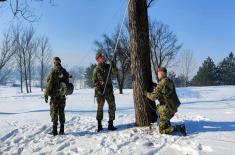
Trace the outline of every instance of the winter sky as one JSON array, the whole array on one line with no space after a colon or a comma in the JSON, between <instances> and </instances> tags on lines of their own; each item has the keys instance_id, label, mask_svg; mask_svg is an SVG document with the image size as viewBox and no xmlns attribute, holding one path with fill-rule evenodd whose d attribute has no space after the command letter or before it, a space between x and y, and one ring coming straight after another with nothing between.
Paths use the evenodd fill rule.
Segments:
<instances>
[{"instance_id":1,"label":"winter sky","mask_svg":"<svg viewBox=\"0 0 235 155\"><path fill-rule=\"evenodd\" d=\"M48 0L44 0L44 2L36 2L30 3L36 15L41 16L41 19L37 22L33 24L35 27L37 35L44 35L49 37L54 55L62 57L64 64L71 66L76 65L87 66L91 63L94 63L94 40L100 39L103 33L111 34L117 27L117 26L121 21L124 11L127 6L127 0L55 0L55 6L49 5ZM159 20L169 25L171 29L177 34L180 43L183 43L183 49L191 49L193 52L199 65L206 57L210 56L214 59L216 63L226 56L227 56L230 51L235 51L235 20L234 16L235 12L235 1L231 0L157 0L150 9L149 12L150 19ZM2 32L6 31L14 20L7 7L0 7L0 41L2 36ZM22 23L27 24L27 22Z\"/></svg>"}]
</instances>

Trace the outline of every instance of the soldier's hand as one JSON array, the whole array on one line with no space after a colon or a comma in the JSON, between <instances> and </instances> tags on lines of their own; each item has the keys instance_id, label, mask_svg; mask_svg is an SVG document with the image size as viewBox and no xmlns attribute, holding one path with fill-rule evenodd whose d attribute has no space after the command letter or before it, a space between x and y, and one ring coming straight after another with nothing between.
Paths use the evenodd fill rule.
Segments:
<instances>
[{"instance_id":1,"label":"soldier's hand","mask_svg":"<svg viewBox=\"0 0 235 155\"><path fill-rule=\"evenodd\" d=\"M153 87L157 87L157 83L153 82L152 81L152 85Z\"/></svg>"},{"instance_id":2,"label":"soldier's hand","mask_svg":"<svg viewBox=\"0 0 235 155\"><path fill-rule=\"evenodd\" d=\"M48 96L44 96L45 98L45 102L48 103Z\"/></svg>"}]
</instances>

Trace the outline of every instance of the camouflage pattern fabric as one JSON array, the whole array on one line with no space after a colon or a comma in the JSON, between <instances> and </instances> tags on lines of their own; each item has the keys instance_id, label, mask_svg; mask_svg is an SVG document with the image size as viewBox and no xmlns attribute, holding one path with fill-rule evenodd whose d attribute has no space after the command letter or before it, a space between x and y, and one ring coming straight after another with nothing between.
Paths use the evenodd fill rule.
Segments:
<instances>
[{"instance_id":1,"label":"camouflage pattern fabric","mask_svg":"<svg viewBox=\"0 0 235 155\"><path fill-rule=\"evenodd\" d=\"M63 124L65 123L65 115L64 111L66 103L66 98L65 96L61 96L59 92L61 82L68 82L69 80L69 73L60 65L56 66L54 66L54 67L48 76L47 81L47 83L44 95L47 97L48 96L52 97L51 98L50 103L50 111L51 121L55 124L57 124L59 118L60 123Z\"/></svg>"},{"instance_id":2,"label":"camouflage pattern fabric","mask_svg":"<svg viewBox=\"0 0 235 155\"><path fill-rule=\"evenodd\" d=\"M95 96L97 99L98 108L97 111L97 120L102 120L103 118L103 109L105 101L106 100L109 106L109 119L110 121L115 119L115 113L116 109L115 98L113 92L113 87L112 82L111 75L110 76L107 82L106 90L104 94L103 93L104 89L110 66L111 65L104 63L106 64L98 64L94 70L93 73L93 83L95 90ZM117 68L114 66L112 66L111 74L116 74L117 74Z\"/></svg>"},{"instance_id":3,"label":"camouflage pattern fabric","mask_svg":"<svg viewBox=\"0 0 235 155\"><path fill-rule=\"evenodd\" d=\"M176 93L175 86L173 82L173 81L166 77L165 77L161 79L159 83L156 87L153 92L145 92L146 97L153 101L158 100L159 100L160 104L160 105L157 106L157 111L159 115L160 119L159 128L159 132L162 134L169 134L175 131L175 127L173 126L171 126L170 120L174 115L176 113L179 106L181 104Z\"/></svg>"},{"instance_id":4,"label":"camouflage pattern fabric","mask_svg":"<svg viewBox=\"0 0 235 155\"><path fill-rule=\"evenodd\" d=\"M58 123L58 119L59 120L60 124L64 124L65 122L65 113L64 111L66 103L65 95L64 97L56 98L52 98L50 102L50 110L51 122L52 120L53 124L57 124ZM59 119L58 118L59 116Z\"/></svg>"},{"instance_id":5,"label":"camouflage pattern fabric","mask_svg":"<svg viewBox=\"0 0 235 155\"><path fill-rule=\"evenodd\" d=\"M169 134L175 131L175 127L173 126L171 126L170 119L175 115L173 114L172 114L170 110L164 105L159 105L161 106L158 106L157 112L158 112L160 119L159 128L159 132L162 134Z\"/></svg>"},{"instance_id":6,"label":"camouflage pattern fabric","mask_svg":"<svg viewBox=\"0 0 235 155\"><path fill-rule=\"evenodd\" d=\"M115 120L115 113L116 109L115 98L113 94L110 94L110 95L102 97L102 96L97 97L97 102L98 106L96 119L99 120L103 120L103 109L105 101L106 100L108 104L109 108L109 121L111 121Z\"/></svg>"}]
</instances>

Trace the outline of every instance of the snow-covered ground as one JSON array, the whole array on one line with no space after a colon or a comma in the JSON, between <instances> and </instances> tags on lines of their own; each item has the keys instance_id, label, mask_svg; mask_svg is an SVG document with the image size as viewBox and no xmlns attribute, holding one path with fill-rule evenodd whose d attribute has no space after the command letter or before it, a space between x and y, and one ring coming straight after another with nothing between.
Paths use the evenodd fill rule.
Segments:
<instances>
[{"instance_id":1,"label":"snow-covered ground","mask_svg":"<svg viewBox=\"0 0 235 155\"><path fill-rule=\"evenodd\" d=\"M5 87L1 86L0 89L0 154L83 154L91 154L110 155L115 154L126 155L131 154L136 155L140 154L179 155L197 155L201 154L220 155L233 155L235 151L235 86L178 88L177 92L181 100L182 104L172 121L174 123L185 122L188 132L188 136L184 137L177 135L160 135L157 128L157 124L154 124L151 131L148 127L138 128L134 126L135 119L134 114L132 90L125 90L123 95L119 95L117 90L115 92L117 107L117 115L115 123L119 130L113 132L109 132L105 129L102 133L96 133L96 120L95 118L97 105L94 103L93 90L90 89L76 90L74 95L68 97L66 108L66 120L65 129L66 135L53 137L47 133L51 130L51 126L49 112L49 105L44 102L43 95L37 88L32 90L36 93L28 94L20 94L18 88ZM108 116L106 110L105 115L104 126L107 127ZM105 108L107 111L107 104Z\"/></svg>"}]
</instances>

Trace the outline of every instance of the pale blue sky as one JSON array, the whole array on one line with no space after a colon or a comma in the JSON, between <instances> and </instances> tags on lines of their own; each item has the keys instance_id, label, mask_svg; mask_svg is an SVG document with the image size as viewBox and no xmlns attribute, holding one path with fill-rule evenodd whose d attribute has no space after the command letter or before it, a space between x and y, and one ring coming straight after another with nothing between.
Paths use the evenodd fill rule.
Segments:
<instances>
[{"instance_id":1,"label":"pale blue sky","mask_svg":"<svg viewBox=\"0 0 235 155\"><path fill-rule=\"evenodd\" d=\"M121 21L122 16L127 5L127 0L56 0L56 6L50 6L47 1L42 2L34 2L32 5L35 11L35 14L42 15L41 20L38 22L34 23L35 28L38 35L44 35L48 36L51 42L54 54L61 57L64 63L70 66L75 65L88 65L94 61L94 40L100 39L103 33L112 33L116 27ZM235 1L231 0L157 0L150 9L149 14L150 18L159 20L169 25L172 30L177 34L180 43L183 43L183 49L187 48L192 49L199 64L207 57L210 56L217 62L227 55L231 51L235 51L235 8ZM7 8L0 8L0 33L7 29L12 20L12 16L7 10Z\"/></svg>"}]
</instances>

